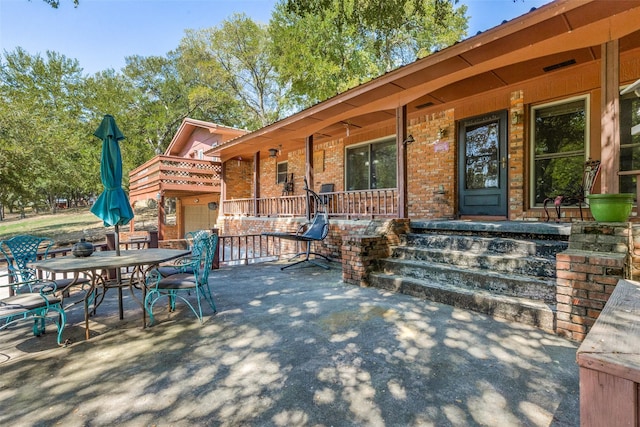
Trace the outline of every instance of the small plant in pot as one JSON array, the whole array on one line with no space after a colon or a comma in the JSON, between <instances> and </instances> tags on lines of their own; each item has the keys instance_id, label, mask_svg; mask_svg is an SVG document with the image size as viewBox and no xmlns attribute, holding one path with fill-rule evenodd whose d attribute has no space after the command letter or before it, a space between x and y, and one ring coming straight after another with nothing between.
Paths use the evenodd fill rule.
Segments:
<instances>
[{"instance_id":1,"label":"small plant in pot","mask_svg":"<svg viewBox=\"0 0 640 427\"><path fill-rule=\"evenodd\" d=\"M591 212L595 220L599 222L625 222L627 221L632 209L634 200L634 194L630 193L623 193L619 194L591 194L587 196Z\"/></svg>"}]
</instances>

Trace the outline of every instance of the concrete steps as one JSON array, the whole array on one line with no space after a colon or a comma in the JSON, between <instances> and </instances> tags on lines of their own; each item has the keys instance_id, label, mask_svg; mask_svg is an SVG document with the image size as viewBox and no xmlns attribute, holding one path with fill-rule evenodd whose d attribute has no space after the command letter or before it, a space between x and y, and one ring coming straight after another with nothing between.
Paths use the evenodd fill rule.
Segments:
<instances>
[{"instance_id":1,"label":"concrete steps","mask_svg":"<svg viewBox=\"0 0 640 427\"><path fill-rule=\"evenodd\" d=\"M405 236L403 244L394 248L390 258L379 261L379 270L369 275L369 282L373 286L484 313L490 315L539 327L546 330L554 331L556 283L555 254L566 249L571 226L540 223L488 223L460 221L411 222L412 232Z\"/></svg>"}]
</instances>

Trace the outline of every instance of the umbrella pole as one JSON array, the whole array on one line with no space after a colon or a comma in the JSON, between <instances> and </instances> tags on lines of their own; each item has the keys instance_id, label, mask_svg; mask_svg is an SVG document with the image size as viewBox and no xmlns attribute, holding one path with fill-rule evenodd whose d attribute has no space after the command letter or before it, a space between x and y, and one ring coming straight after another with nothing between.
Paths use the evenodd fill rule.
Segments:
<instances>
[{"instance_id":1,"label":"umbrella pole","mask_svg":"<svg viewBox=\"0 0 640 427\"><path fill-rule=\"evenodd\" d=\"M116 268L116 277L118 294L119 312L119 316L120 320L123 320L123 296L121 278L121 272L120 268ZM119 229L119 225L115 225L115 244L116 256L120 256Z\"/></svg>"}]
</instances>

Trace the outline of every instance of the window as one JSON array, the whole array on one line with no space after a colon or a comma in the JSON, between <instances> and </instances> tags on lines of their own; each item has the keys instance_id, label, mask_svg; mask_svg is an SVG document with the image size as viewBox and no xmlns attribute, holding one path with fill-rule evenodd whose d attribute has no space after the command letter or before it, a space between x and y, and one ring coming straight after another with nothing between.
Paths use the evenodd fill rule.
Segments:
<instances>
[{"instance_id":1,"label":"window","mask_svg":"<svg viewBox=\"0 0 640 427\"><path fill-rule=\"evenodd\" d=\"M573 189L582 183L582 176L586 155L585 148L588 144L586 97L576 100L533 108L532 116L533 124L533 183L532 188L534 204L541 205L545 198Z\"/></svg>"},{"instance_id":2,"label":"window","mask_svg":"<svg viewBox=\"0 0 640 427\"><path fill-rule=\"evenodd\" d=\"M640 124L640 99L633 92L620 97L620 170L625 171L640 170L640 134L636 135L631 135L631 128L636 125ZM620 193L636 193L636 184L637 176L633 175L621 175L619 183L619 189Z\"/></svg>"},{"instance_id":3,"label":"window","mask_svg":"<svg viewBox=\"0 0 640 427\"><path fill-rule=\"evenodd\" d=\"M287 181L288 167L288 162L279 162L281 163L277 163L277 172L276 183L279 184L283 184Z\"/></svg>"},{"instance_id":4,"label":"window","mask_svg":"<svg viewBox=\"0 0 640 427\"><path fill-rule=\"evenodd\" d=\"M358 190L392 188L396 188L397 161L395 138L358 146L346 149L346 186L347 190Z\"/></svg>"}]
</instances>

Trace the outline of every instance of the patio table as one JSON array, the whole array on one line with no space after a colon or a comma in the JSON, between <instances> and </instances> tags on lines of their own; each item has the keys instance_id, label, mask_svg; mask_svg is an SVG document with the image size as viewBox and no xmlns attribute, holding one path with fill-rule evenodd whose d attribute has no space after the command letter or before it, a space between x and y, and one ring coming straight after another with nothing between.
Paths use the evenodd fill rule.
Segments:
<instances>
[{"instance_id":1,"label":"patio table","mask_svg":"<svg viewBox=\"0 0 640 427\"><path fill-rule=\"evenodd\" d=\"M133 268L128 281L128 285L135 300L140 304L143 314L143 327L146 327L146 314L144 308L144 299L146 295L145 277L148 271L162 263L188 255L190 250L150 248L151 249L129 250L120 251L120 255L116 255L115 251L98 251L87 257L76 257L70 256L51 258L35 262L30 265L34 268L53 273L73 273L76 281L80 273L86 274L90 279L90 286L87 290L84 297L85 320L85 337L89 340L89 303L90 297L100 287L103 291L99 300L96 294L93 305L93 312L103 299L107 289L112 286L110 280L100 273L105 270L124 268ZM135 296L134 289L139 283L143 294L141 301ZM121 289L126 283L116 283L115 285ZM122 304L119 308L122 312Z\"/></svg>"}]
</instances>

